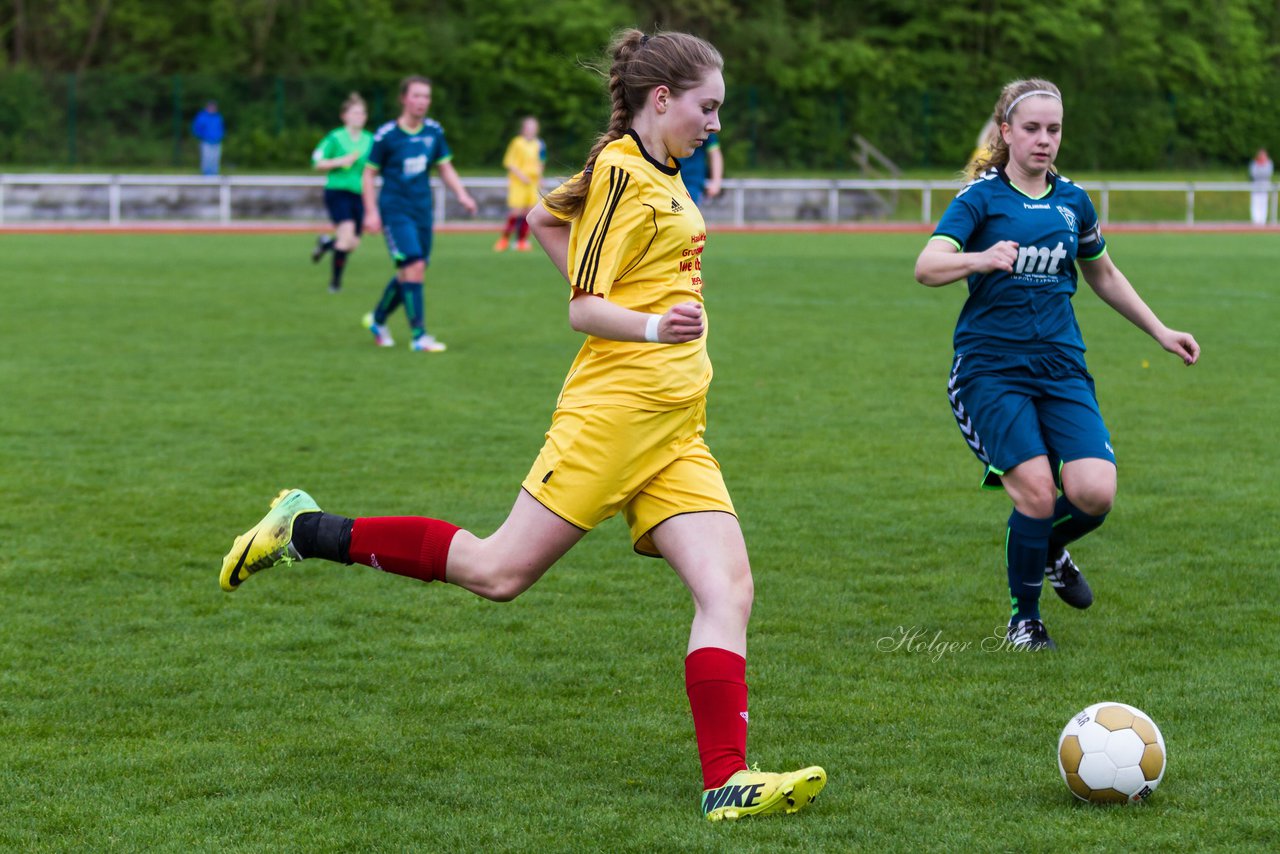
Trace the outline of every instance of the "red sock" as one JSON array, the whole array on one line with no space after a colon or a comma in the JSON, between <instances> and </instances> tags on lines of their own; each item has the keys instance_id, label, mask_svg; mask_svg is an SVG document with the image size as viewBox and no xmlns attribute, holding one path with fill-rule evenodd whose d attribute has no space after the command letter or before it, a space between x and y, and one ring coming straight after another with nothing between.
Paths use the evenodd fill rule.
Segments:
<instances>
[{"instance_id":1,"label":"red sock","mask_svg":"<svg viewBox=\"0 0 1280 854\"><path fill-rule=\"evenodd\" d=\"M352 528L349 555L353 562L425 581L445 581L447 558L452 540L459 528L447 522L421 517L374 517L355 519Z\"/></svg>"},{"instance_id":2,"label":"red sock","mask_svg":"<svg viewBox=\"0 0 1280 854\"><path fill-rule=\"evenodd\" d=\"M520 217L518 225L518 240L525 240L529 233L530 228L526 217Z\"/></svg>"},{"instance_id":3,"label":"red sock","mask_svg":"<svg viewBox=\"0 0 1280 854\"><path fill-rule=\"evenodd\" d=\"M718 787L736 772L747 768L745 757L747 730L747 686L745 682L745 658L721 648L705 647L694 650L686 658L686 688L694 721L695 731L704 779L704 789Z\"/></svg>"},{"instance_id":4,"label":"red sock","mask_svg":"<svg viewBox=\"0 0 1280 854\"><path fill-rule=\"evenodd\" d=\"M511 213L508 217L502 233L502 237L507 237L510 233L514 231L519 217Z\"/></svg>"}]
</instances>

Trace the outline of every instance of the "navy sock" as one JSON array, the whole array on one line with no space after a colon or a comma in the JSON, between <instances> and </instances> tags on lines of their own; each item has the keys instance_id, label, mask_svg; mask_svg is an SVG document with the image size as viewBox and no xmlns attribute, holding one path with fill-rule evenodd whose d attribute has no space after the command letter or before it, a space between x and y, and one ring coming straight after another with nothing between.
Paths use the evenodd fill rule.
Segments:
<instances>
[{"instance_id":1,"label":"navy sock","mask_svg":"<svg viewBox=\"0 0 1280 854\"><path fill-rule=\"evenodd\" d=\"M1077 540L1101 526L1107 515L1093 516L1085 513L1071 503L1064 494L1057 498L1054 512L1052 532L1050 536L1048 554L1055 559L1059 556L1066 545Z\"/></svg>"},{"instance_id":2,"label":"navy sock","mask_svg":"<svg viewBox=\"0 0 1280 854\"><path fill-rule=\"evenodd\" d=\"M1011 601L1011 623L1028 619L1040 619L1038 604L1044 581L1044 573L1047 560L1049 539L1053 523L1053 518L1036 519L1022 514L1015 509L1009 517L1006 544L1006 562Z\"/></svg>"},{"instance_id":3,"label":"navy sock","mask_svg":"<svg viewBox=\"0 0 1280 854\"><path fill-rule=\"evenodd\" d=\"M425 334L425 318L423 296L423 284L419 282L407 282L403 284L404 304L410 327L415 338Z\"/></svg>"},{"instance_id":4,"label":"navy sock","mask_svg":"<svg viewBox=\"0 0 1280 854\"><path fill-rule=\"evenodd\" d=\"M388 283L374 312L374 322L379 325L385 324L387 317L403 302L402 286L397 276L393 277Z\"/></svg>"},{"instance_id":5,"label":"navy sock","mask_svg":"<svg viewBox=\"0 0 1280 854\"><path fill-rule=\"evenodd\" d=\"M335 286L340 286L346 263L349 252L334 248L332 256L332 269L331 284Z\"/></svg>"}]
</instances>

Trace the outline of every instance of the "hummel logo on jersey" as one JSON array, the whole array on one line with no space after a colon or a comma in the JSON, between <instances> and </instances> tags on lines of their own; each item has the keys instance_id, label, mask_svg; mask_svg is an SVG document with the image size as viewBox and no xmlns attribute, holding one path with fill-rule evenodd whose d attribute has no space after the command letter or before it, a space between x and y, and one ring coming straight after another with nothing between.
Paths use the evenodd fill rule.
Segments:
<instances>
[{"instance_id":1,"label":"hummel logo on jersey","mask_svg":"<svg viewBox=\"0 0 1280 854\"><path fill-rule=\"evenodd\" d=\"M674 198L672 198L671 203L671 211L678 213L683 211L683 206Z\"/></svg>"},{"instance_id":2,"label":"hummel logo on jersey","mask_svg":"<svg viewBox=\"0 0 1280 854\"><path fill-rule=\"evenodd\" d=\"M705 814L721 807L732 806L745 808L754 805L760 796L764 783L756 783L748 785L726 785L720 788L706 792L704 796L703 810Z\"/></svg>"},{"instance_id":3,"label":"hummel logo on jersey","mask_svg":"<svg viewBox=\"0 0 1280 854\"><path fill-rule=\"evenodd\" d=\"M1060 240L1054 249L1032 246L1020 246L1018 250L1018 258L1013 272L1023 274L1044 274L1055 275L1059 273L1061 264L1068 254Z\"/></svg>"}]
</instances>

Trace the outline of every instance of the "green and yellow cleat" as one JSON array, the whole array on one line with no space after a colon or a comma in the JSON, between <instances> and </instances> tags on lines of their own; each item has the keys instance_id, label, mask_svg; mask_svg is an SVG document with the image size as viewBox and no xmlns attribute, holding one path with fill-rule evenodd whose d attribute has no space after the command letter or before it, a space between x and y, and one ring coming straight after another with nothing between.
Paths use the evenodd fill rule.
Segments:
<instances>
[{"instance_id":1,"label":"green and yellow cleat","mask_svg":"<svg viewBox=\"0 0 1280 854\"><path fill-rule=\"evenodd\" d=\"M708 821L735 820L747 816L763 816L781 813L792 814L810 805L827 782L826 772L821 767L813 766L798 771L787 773L771 773L749 770L738 771L722 786L704 791L702 798L702 810Z\"/></svg>"},{"instance_id":2,"label":"green and yellow cleat","mask_svg":"<svg viewBox=\"0 0 1280 854\"><path fill-rule=\"evenodd\" d=\"M236 538L232 548L223 559L220 577L220 587L227 592L233 592L251 575L282 563L290 563L301 558L291 543L294 522L299 515L310 512L320 512L320 508L308 494L298 489L282 490L272 502L270 511L255 526Z\"/></svg>"}]
</instances>

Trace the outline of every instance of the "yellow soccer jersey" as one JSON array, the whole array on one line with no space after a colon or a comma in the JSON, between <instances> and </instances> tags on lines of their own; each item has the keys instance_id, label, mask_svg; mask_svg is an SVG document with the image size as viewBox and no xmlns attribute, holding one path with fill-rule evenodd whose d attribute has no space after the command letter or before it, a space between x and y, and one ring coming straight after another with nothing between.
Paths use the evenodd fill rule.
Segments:
<instances>
[{"instance_id":1,"label":"yellow soccer jersey","mask_svg":"<svg viewBox=\"0 0 1280 854\"><path fill-rule=\"evenodd\" d=\"M595 161L586 206L572 225L568 253L569 281L576 291L593 294L632 310L659 314L682 302L704 302L700 260L706 237L704 220L685 189L677 165L659 163L647 154L633 131L606 146ZM567 408L604 404L624 405L646 410L666 410L689 405L705 396L713 374L704 334L699 340L672 345L643 342L622 342L588 336L572 366L561 393L560 406Z\"/></svg>"},{"instance_id":2,"label":"yellow soccer jersey","mask_svg":"<svg viewBox=\"0 0 1280 854\"><path fill-rule=\"evenodd\" d=\"M503 166L507 169L516 169L532 180L536 186L543 173L542 142L538 139L527 139L522 136L516 136L510 142L504 155ZM509 185L513 187L527 187L509 172Z\"/></svg>"}]
</instances>

